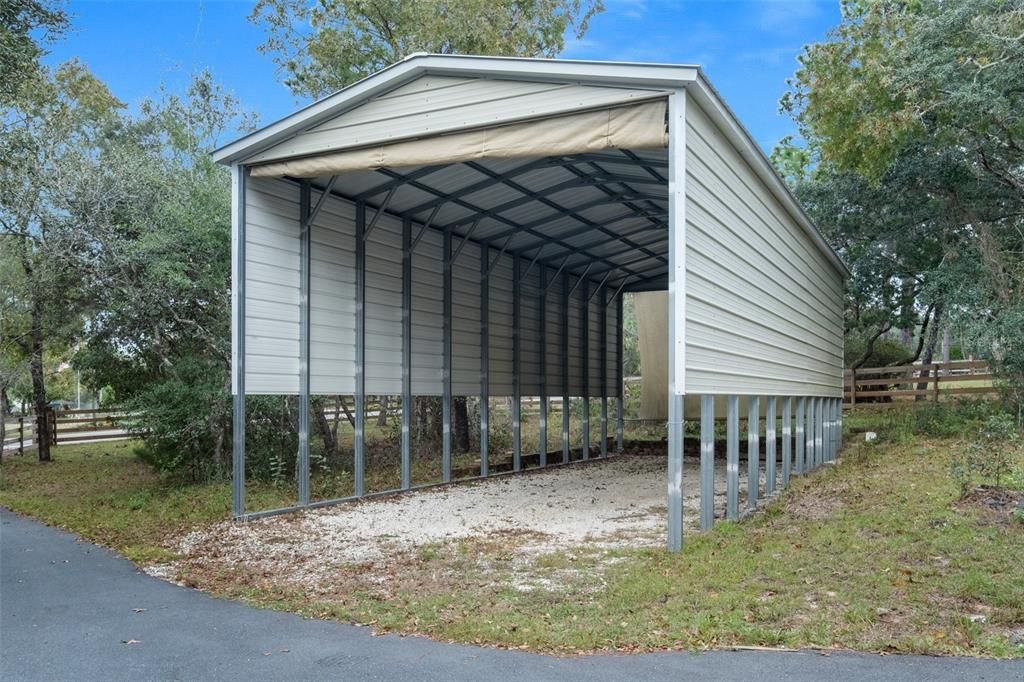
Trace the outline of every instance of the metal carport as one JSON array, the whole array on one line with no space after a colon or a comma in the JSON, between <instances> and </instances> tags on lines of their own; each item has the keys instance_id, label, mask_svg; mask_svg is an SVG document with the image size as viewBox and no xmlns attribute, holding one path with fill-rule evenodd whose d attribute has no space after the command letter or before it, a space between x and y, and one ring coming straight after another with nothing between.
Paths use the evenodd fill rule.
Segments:
<instances>
[{"instance_id":1,"label":"metal carport","mask_svg":"<svg viewBox=\"0 0 1024 682\"><path fill-rule=\"evenodd\" d=\"M309 396L324 393L352 395L355 400L354 497L363 497L365 395L402 395L401 489L412 489L409 450L411 396L443 397L442 482L450 480L452 395L480 395L480 476L488 476L488 404L492 396L512 397L513 471L521 469L520 408L522 396L540 396L540 443L546 444L548 397L562 395L562 463L570 462L568 398L583 398L583 459L590 457L589 400L600 399L599 456L607 455L609 397L616 400L617 448L623 448L622 292L667 289L669 293L668 547L681 548L684 413L701 416L701 526L711 526L715 401L726 409L729 519L738 517L739 418L742 400L748 419L748 507L756 507L760 485L759 458L764 437L765 496L790 478L835 457L841 432L843 265L697 67L417 54L217 151L214 159L232 167L233 278L234 514L239 518L337 502L309 499ZM249 513L245 507L245 394L298 394L297 506ZM547 447L538 447L541 465L547 464Z\"/></svg>"}]
</instances>

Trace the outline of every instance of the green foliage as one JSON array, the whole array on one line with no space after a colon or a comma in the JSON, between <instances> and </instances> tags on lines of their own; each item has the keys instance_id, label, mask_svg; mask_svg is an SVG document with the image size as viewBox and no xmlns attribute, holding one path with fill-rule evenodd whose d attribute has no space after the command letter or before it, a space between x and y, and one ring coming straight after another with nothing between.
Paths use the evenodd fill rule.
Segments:
<instances>
[{"instance_id":1,"label":"green foliage","mask_svg":"<svg viewBox=\"0 0 1024 682\"><path fill-rule=\"evenodd\" d=\"M31 87L41 75L40 59L46 54L44 44L52 42L68 28L68 18L63 8L63 3L46 0L0 0L0 106L6 106L23 97L31 95Z\"/></svg>"},{"instance_id":2,"label":"green foliage","mask_svg":"<svg viewBox=\"0 0 1024 682\"><path fill-rule=\"evenodd\" d=\"M892 339L879 339L875 343L871 351L862 362L863 367L878 367L902 365L913 360L913 354L902 344ZM856 362L865 357L867 342L862 333L851 333L846 336L844 350L844 361L846 367L850 367Z\"/></svg>"},{"instance_id":3,"label":"green foliage","mask_svg":"<svg viewBox=\"0 0 1024 682\"><path fill-rule=\"evenodd\" d=\"M803 203L850 265L854 274L847 286L847 330L857 336L875 336L892 329L914 329L932 317L934 324L949 324L968 342L963 350L990 361L1003 380L1011 410L1020 405L1024 389L1024 352L1020 349L1024 316L1024 144L1024 12L1020 0L845 0L842 20L825 41L806 48L782 106L798 122L807 157L794 159L794 144L785 140L776 153L777 164L812 170L787 173Z\"/></svg>"},{"instance_id":4,"label":"green foliage","mask_svg":"<svg viewBox=\"0 0 1024 682\"><path fill-rule=\"evenodd\" d=\"M417 52L542 57L555 57L563 48L567 29L582 37L592 16L604 9L600 0L460 0L444 3L391 0L257 0L249 20L265 29L268 38L259 48L270 56L286 75L284 82L296 95L318 97L328 94Z\"/></svg>"},{"instance_id":5,"label":"green foliage","mask_svg":"<svg viewBox=\"0 0 1024 682\"><path fill-rule=\"evenodd\" d=\"M978 483L998 487L1005 484L1013 471L1014 463L1024 449L1024 440L1019 427L1009 414L996 414L989 417L973 439L953 454L950 461L950 472L959 487L962 496L969 494Z\"/></svg>"}]
</instances>

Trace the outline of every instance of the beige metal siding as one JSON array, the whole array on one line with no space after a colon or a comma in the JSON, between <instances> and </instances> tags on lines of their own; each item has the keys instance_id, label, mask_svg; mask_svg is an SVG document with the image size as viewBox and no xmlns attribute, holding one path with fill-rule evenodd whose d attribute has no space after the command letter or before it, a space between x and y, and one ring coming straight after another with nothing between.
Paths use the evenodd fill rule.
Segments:
<instances>
[{"instance_id":1,"label":"beige metal siding","mask_svg":"<svg viewBox=\"0 0 1024 682\"><path fill-rule=\"evenodd\" d=\"M246 184L245 275L245 387L248 394L294 394L298 393L299 343L300 240L299 235L299 191L297 185L271 180L250 179Z\"/></svg>"},{"instance_id":2,"label":"beige metal siding","mask_svg":"<svg viewBox=\"0 0 1024 682\"><path fill-rule=\"evenodd\" d=\"M246 391L253 394L297 394L299 386L299 186L290 180L249 179L247 194L246 222ZM351 202L329 196L311 231L310 318L310 390L313 395L351 394L354 390L355 360L355 207ZM366 393L394 395L401 394L402 284L401 221L383 214L367 238L366 255ZM412 389L414 395L441 395L443 386L443 241L440 231L428 229L412 256ZM453 395L478 395L480 391L480 246L468 242L453 265ZM495 396L512 395L512 257L504 253L492 268L490 286L490 393ZM536 267L521 282L521 394L527 396L539 393L537 271ZM547 349L549 395L561 392L561 276L548 292ZM570 382L575 396L580 390L582 353L579 330L582 287L575 291L570 309ZM597 351L591 350L591 395L599 395ZM609 310L609 353L614 353L614 305ZM614 395L615 367L609 362L609 392ZM596 331L599 308L592 306L591 328ZM490 261L494 262L499 250L490 249ZM599 347L595 332L590 348ZM314 189L311 200L316 203L320 196Z\"/></svg>"},{"instance_id":3,"label":"beige metal siding","mask_svg":"<svg viewBox=\"0 0 1024 682\"><path fill-rule=\"evenodd\" d=\"M254 156L248 163L258 163L443 133L598 108L656 97L658 93L650 90L477 78L461 78L426 76L378 97Z\"/></svg>"},{"instance_id":4,"label":"beige metal siding","mask_svg":"<svg viewBox=\"0 0 1024 682\"><path fill-rule=\"evenodd\" d=\"M842 276L699 107L692 103L687 109L686 159L687 320L686 337L686 391L691 393L840 396L842 391L843 307Z\"/></svg>"}]
</instances>

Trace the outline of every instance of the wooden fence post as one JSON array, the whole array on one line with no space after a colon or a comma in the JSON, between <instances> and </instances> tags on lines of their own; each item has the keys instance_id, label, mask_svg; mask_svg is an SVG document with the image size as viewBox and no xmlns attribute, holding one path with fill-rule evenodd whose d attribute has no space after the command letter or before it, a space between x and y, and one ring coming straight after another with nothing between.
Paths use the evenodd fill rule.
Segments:
<instances>
[{"instance_id":1,"label":"wooden fence post","mask_svg":"<svg viewBox=\"0 0 1024 682\"><path fill-rule=\"evenodd\" d=\"M24 455L24 415L18 417L19 429L19 455Z\"/></svg>"},{"instance_id":2,"label":"wooden fence post","mask_svg":"<svg viewBox=\"0 0 1024 682\"><path fill-rule=\"evenodd\" d=\"M851 407L855 406L856 402L857 380L856 372L856 368L851 368L850 372L851 374L851 378L850 401Z\"/></svg>"}]
</instances>

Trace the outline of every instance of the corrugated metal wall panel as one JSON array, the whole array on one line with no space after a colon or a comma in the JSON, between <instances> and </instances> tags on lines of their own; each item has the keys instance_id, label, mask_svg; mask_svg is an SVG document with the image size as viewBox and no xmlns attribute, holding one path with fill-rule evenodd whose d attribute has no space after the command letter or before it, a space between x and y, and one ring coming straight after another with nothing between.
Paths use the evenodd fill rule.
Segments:
<instances>
[{"instance_id":1,"label":"corrugated metal wall panel","mask_svg":"<svg viewBox=\"0 0 1024 682\"><path fill-rule=\"evenodd\" d=\"M350 394L354 392L355 328L355 214L353 205L330 196L314 222L311 234L310 309L310 391L315 395ZM319 199L318 193L313 192L312 202Z\"/></svg>"},{"instance_id":2,"label":"corrugated metal wall panel","mask_svg":"<svg viewBox=\"0 0 1024 682\"><path fill-rule=\"evenodd\" d=\"M254 163L375 144L426 135L432 135L528 118L536 118L637 101L655 96L650 90L474 78L461 79L460 83L421 78L283 142L251 158L249 162ZM520 114L509 119L509 111ZM456 106L458 115L450 115Z\"/></svg>"},{"instance_id":3,"label":"corrugated metal wall panel","mask_svg":"<svg viewBox=\"0 0 1024 682\"><path fill-rule=\"evenodd\" d=\"M299 194L297 185L253 178L248 181L246 195L245 349L246 353L245 382L246 392L254 394L293 394L298 392L299 341L298 331L299 310Z\"/></svg>"},{"instance_id":4,"label":"corrugated metal wall panel","mask_svg":"<svg viewBox=\"0 0 1024 682\"><path fill-rule=\"evenodd\" d=\"M513 277L512 258L503 255L491 269L489 289L489 377L489 390L491 395L511 395L513 390ZM489 249L489 262L494 262L499 253L497 249Z\"/></svg>"},{"instance_id":5,"label":"corrugated metal wall panel","mask_svg":"<svg viewBox=\"0 0 1024 682\"><path fill-rule=\"evenodd\" d=\"M692 103L687 108L687 321L686 380L688 393L729 393L783 395L816 395L838 397L842 389L843 305L842 278L698 106Z\"/></svg>"},{"instance_id":6,"label":"corrugated metal wall panel","mask_svg":"<svg viewBox=\"0 0 1024 682\"><path fill-rule=\"evenodd\" d=\"M297 184L282 180L252 179L248 187L247 216L246 338L247 392L292 395L298 392L299 316L299 190ZM353 204L331 196L313 224L310 283L310 388L314 395L350 394L354 391L355 327L355 212ZM401 392L401 223L396 219L382 215L367 241L366 393L395 395ZM428 229L413 254L412 371L414 396L442 394L443 306L442 237L438 230ZM468 242L453 267L453 394L478 396L480 388L479 363L480 263L479 246ZM561 394L561 275L548 292L546 353L543 364L538 350L538 270L536 266L521 282L521 396L539 394L541 364L548 368L548 395ZM495 397L512 394L512 257L504 253L492 268L490 290L490 391ZM583 289L575 290L570 307L570 385L574 395L582 392L582 350L579 346ZM595 300L591 314L591 395L599 394L598 329L599 306ZM614 306L609 308L609 353L614 353ZM609 391L614 394L614 361L609 363ZM500 250L491 248L492 262ZM314 189L313 203L320 197Z\"/></svg>"},{"instance_id":7,"label":"corrugated metal wall panel","mask_svg":"<svg viewBox=\"0 0 1024 682\"><path fill-rule=\"evenodd\" d=\"M453 364L452 383L453 395L480 395L480 248L474 243L466 243L452 266L453 312L452 360ZM455 239L453 249L457 249L462 240Z\"/></svg>"},{"instance_id":8,"label":"corrugated metal wall panel","mask_svg":"<svg viewBox=\"0 0 1024 682\"><path fill-rule=\"evenodd\" d=\"M413 293L412 298L412 391L414 395L438 395L442 394L443 370L443 235L439 232L429 229L423 236L413 253L412 262ZM414 225L413 236L417 236L419 228Z\"/></svg>"}]
</instances>

